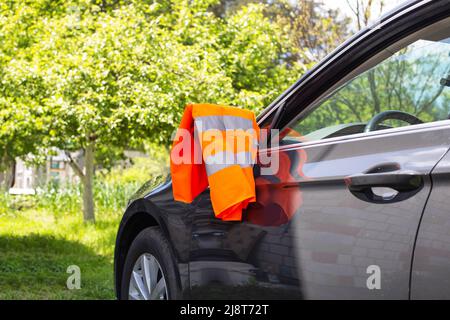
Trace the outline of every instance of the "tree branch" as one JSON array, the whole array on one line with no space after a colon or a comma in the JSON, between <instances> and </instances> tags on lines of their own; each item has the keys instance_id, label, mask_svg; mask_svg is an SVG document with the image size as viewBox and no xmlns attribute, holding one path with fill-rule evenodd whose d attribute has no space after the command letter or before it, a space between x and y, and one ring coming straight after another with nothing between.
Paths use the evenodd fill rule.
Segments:
<instances>
[{"instance_id":1,"label":"tree branch","mask_svg":"<svg viewBox=\"0 0 450 320\"><path fill-rule=\"evenodd\" d=\"M418 115L424 111L426 111L437 99L440 96L444 89L444 86L441 86L437 93L435 94L433 98L422 106L421 107L418 111L416 115Z\"/></svg>"},{"instance_id":2,"label":"tree branch","mask_svg":"<svg viewBox=\"0 0 450 320\"><path fill-rule=\"evenodd\" d=\"M377 91L377 87L374 72L376 71L374 70L370 70L368 73L368 78L370 91L373 99L374 107L376 114L380 113L381 109L380 100Z\"/></svg>"},{"instance_id":3,"label":"tree branch","mask_svg":"<svg viewBox=\"0 0 450 320\"><path fill-rule=\"evenodd\" d=\"M85 177L85 175L80 167L75 161L72 157L70 153L66 151L65 153L69 160L69 164L72 169L73 169L76 174L76 175L80 177L80 179L84 179Z\"/></svg>"}]
</instances>

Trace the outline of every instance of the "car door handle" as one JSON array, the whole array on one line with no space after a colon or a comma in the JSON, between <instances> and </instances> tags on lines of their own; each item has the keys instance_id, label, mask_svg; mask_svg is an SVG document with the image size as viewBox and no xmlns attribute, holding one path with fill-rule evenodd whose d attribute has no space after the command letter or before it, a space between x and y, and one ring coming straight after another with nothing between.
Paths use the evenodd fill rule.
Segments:
<instances>
[{"instance_id":1,"label":"car door handle","mask_svg":"<svg viewBox=\"0 0 450 320\"><path fill-rule=\"evenodd\" d=\"M423 175L413 171L407 171L395 170L397 171L383 172L371 172L353 175L345 178L345 182L350 192L358 198L364 201L375 203L392 203L408 199L419 191L423 186ZM395 194L390 197L384 197L376 194L372 188L389 188L395 190Z\"/></svg>"}]
</instances>

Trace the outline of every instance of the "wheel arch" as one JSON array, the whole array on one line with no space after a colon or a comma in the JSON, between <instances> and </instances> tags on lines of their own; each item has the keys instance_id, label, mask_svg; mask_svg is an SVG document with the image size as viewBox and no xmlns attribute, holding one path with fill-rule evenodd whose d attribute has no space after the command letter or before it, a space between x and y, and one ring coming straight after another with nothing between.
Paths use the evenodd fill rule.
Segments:
<instances>
[{"instance_id":1,"label":"wheel arch","mask_svg":"<svg viewBox=\"0 0 450 320\"><path fill-rule=\"evenodd\" d=\"M114 278L116 297L121 300L120 292L123 268L127 254L132 242L141 231L149 227L158 226L165 236L170 240L167 229L164 222L155 211L157 210L151 210L145 209L138 205L139 200L135 202L137 203L130 205L124 215L120 224L116 239L114 259Z\"/></svg>"}]
</instances>

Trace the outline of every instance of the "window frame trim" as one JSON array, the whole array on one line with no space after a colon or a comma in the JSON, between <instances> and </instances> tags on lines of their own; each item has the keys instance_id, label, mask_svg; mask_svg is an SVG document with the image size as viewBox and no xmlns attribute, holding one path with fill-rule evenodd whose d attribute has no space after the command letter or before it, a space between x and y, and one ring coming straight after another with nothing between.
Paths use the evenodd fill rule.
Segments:
<instances>
[{"instance_id":1,"label":"window frame trim","mask_svg":"<svg viewBox=\"0 0 450 320\"><path fill-rule=\"evenodd\" d=\"M355 141L367 140L383 136L395 136L405 134L413 134L417 132L424 132L445 129L450 129L450 118L445 120L442 120L431 122L414 125L381 130L377 131L347 135L346 136L329 138L318 140L281 145L260 150L259 152L287 151L297 149L314 147L316 146L329 145L341 143L345 143Z\"/></svg>"}]
</instances>

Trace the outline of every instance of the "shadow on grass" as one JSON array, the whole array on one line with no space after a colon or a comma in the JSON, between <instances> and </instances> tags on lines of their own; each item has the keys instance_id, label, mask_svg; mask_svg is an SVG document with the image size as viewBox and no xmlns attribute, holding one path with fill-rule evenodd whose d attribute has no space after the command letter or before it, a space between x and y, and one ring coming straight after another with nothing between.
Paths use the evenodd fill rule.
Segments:
<instances>
[{"instance_id":1,"label":"shadow on grass","mask_svg":"<svg viewBox=\"0 0 450 320\"><path fill-rule=\"evenodd\" d=\"M0 236L0 299L114 299L113 282L113 267L112 260L97 254L86 246L77 242L43 235L31 235L21 237L13 236ZM78 265L81 270L81 290L68 290L66 284L67 278L71 275L65 271L71 265Z\"/></svg>"}]
</instances>

